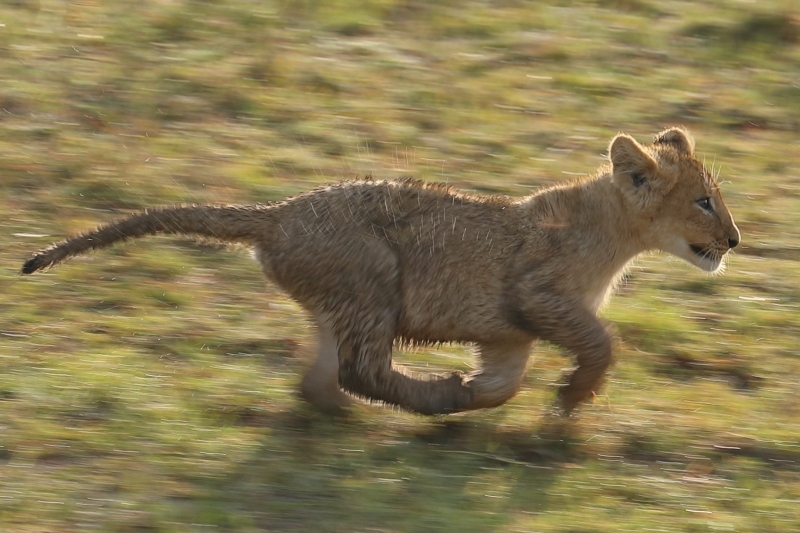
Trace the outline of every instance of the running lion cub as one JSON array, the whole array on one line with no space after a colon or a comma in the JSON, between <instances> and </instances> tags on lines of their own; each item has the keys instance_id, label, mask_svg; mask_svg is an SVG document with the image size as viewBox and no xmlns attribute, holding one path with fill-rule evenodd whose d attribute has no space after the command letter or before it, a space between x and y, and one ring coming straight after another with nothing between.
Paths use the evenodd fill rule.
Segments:
<instances>
[{"instance_id":1,"label":"running lion cub","mask_svg":"<svg viewBox=\"0 0 800 533\"><path fill-rule=\"evenodd\" d=\"M576 358L577 366L559 390L559 406L566 414L597 391L612 360L612 338L596 314L629 263L641 252L664 250L708 272L720 271L727 252L738 244L741 236L711 174L694 155L694 141L685 129L672 128L658 134L651 145L644 146L623 133L610 142L609 162L592 177L547 189L523 198L487 197L461 192L447 186L413 181L353 181L322 187L275 204L247 206L195 205L150 209L61 242L36 253L21 269L26 275L51 266L71 256L133 238L162 233L199 236L252 245L263 272L303 306L317 322L319 339L318 357L302 381L302 396L322 408L337 409L349 405L353 398L341 391L425 414L448 413L501 405L518 392L532 346L540 338L562 346ZM392 367L392 348L394 342L418 344L448 342L476 343L481 368L471 373L419 379Z\"/></svg>"}]
</instances>

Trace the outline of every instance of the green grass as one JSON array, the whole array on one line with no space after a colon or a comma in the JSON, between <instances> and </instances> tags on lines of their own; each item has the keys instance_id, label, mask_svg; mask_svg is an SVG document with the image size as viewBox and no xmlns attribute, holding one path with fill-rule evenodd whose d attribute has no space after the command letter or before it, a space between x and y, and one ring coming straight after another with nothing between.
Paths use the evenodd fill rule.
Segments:
<instances>
[{"instance_id":1,"label":"green grass","mask_svg":"<svg viewBox=\"0 0 800 533\"><path fill-rule=\"evenodd\" d=\"M383 0L379 1L96 1L16 0L0 9L0 449L0 530L17 532L354 531L455 531L618 532L791 531L800 529L800 262L800 79L800 10L788 0L748 3L633 0L564 2ZM641 260L604 314L620 330L619 358L603 395L568 422L548 418L554 387L568 361L554 347L538 347L521 395L499 409L442 418L425 418L368 405L344 420L326 418L306 406L294 393L309 352L310 326L299 308L263 279L246 251L230 251L164 238L146 240L80 259L48 273L22 279L17 270L32 250L144 206L185 202L262 202L276 200L325 182L369 174L387 178L407 174L479 191L516 195L595 170L610 138L621 129L643 140L669 124L689 126L706 161L721 170L722 189L744 236L723 277L711 277L659 255ZM416 370L469 369L469 348L448 346L397 356Z\"/></svg>"}]
</instances>

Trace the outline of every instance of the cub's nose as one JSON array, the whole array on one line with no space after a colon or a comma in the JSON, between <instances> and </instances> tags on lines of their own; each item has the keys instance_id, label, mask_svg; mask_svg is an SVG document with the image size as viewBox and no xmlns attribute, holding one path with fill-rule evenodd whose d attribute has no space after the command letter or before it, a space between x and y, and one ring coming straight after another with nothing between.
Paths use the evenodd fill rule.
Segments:
<instances>
[{"instance_id":1,"label":"cub's nose","mask_svg":"<svg viewBox=\"0 0 800 533\"><path fill-rule=\"evenodd\" d=\"M741 235L740 231L736 225L732 223L733 227L732 235L728 239L728 244L731 249L736 247L740 242Z\"/></svg>"}]
</instances>

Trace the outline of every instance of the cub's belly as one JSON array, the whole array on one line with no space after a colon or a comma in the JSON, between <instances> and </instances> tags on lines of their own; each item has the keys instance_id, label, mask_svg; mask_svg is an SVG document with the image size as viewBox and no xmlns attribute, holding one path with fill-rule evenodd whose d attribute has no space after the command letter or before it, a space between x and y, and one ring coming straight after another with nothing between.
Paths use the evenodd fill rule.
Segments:
<instances>
[{"instance_id":1,"label":"cub's belly","mask_svg":"<svg viewBox=\"0 0 800 533\"><path fill-rule=\"evenodd\" d=\"M414 302L404 305L398 326L397 335L407 340L424 343L455 342L464 343L473 342L522 341L531 339L529 335L510 324L502 315L498 305L478 305L467 298L463 298L459 301L435 301Z\"/></svg>"}]
</instances>

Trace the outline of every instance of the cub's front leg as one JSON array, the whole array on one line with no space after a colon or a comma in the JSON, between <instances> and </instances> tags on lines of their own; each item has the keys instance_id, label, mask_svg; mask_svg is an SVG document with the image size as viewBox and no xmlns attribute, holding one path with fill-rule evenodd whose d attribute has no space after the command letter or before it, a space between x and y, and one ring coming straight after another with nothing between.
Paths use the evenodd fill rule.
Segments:
<instances>
[{"instance_id":1,"label":"cub's front leg","mask_svg":"<svg viewBox=\"0 0 800 533\"><path fill-rule=\"evenodd\" d=\"M525 370L533 343L529 340L515 342L511 341L479 344L480 368L468 375L467 383L472 393L472 402L467 409L476 409L494 407L501 405L517 394L523 381Z\"/></svg>"},{"instance_id":2,"label":"cub's front leg","mask_svg":"<svg viewBox=\"0 0 800 533\"><path fill-rule=\"evenodd\" d=\"M613 359L612 349L613 341L608 329L595 315L581 304L576 304L558 294L542 292L512 309L509 316L514 325L526 331L533 336L556 344L572 353L576 357L577 368L565 377L567 382L559 391L559 405L565 415L569 415L574 408L597 392L603 384L606 372Z\"/></svg>"},{"instance_id":3,"label":"cub's front leg","mask_svg":"<svg viewBox=\"0 0 800 533\"><path fill-rule=\"evenodd\" d=\"M556 332L547 339L567 349L575 355L578 366L567 378L567 384L559 390L559 403L565 414L569 415L576 406L596 394L602 386L605 380L606 372L613 360L613 339L608 329L595 315L585 320L577 320L570 325L570 329L563 332Z\"/></svg>"}]
</instances>

